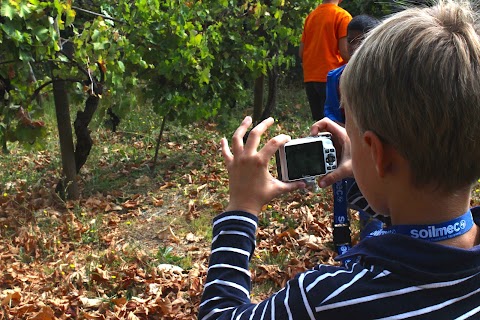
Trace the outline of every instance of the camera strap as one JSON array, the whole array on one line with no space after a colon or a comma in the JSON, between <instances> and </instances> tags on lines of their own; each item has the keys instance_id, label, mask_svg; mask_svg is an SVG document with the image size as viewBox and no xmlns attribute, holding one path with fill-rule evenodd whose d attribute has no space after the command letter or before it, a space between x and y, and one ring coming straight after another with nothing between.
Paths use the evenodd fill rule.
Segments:
<instances>
[{"instance_id":1,"label":"camera strap","mask_svg":"<svg viewBox=\"0 0 480 320\"><path fill-rule=\"evenodd\" d=\"M474 222L472 214L470 210L469 210L461 216L448 221L436 224L412 225L396 225L377 230L370 233L367 237L373 237L388 234L400 234L409 236L413 238L421 239L426 241L435 242L453 238L460 236L466 233L474 226Z\"/></svg>"},{"instance_id":2,"label":"camera strap","mask_svg":"<svg viewBox=\"0 0 480 320\"><path fill-rule=\"evenodd\" d=\"M340 255L346 252L351 248L352 244L351 245L350 223L348 215L347 196L347 192L348 188L349 180L343 180L336 182L333 186L333 193L334 205L333 212L334 216L333 227L333 240L337 253Z\"/></svg>"}]
</instances>

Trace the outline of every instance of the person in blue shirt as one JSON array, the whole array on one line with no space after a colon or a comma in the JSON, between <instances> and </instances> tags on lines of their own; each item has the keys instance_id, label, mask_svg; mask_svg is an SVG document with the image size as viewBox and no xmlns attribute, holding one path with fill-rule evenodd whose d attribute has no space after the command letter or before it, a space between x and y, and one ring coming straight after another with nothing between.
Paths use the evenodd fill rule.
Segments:
<instances>
[{"instance_id":1,"label":"person in blue shirt","mask_svg":"<svg viewBox=\"0 0 480 320\"><path fill-rule=\"evenodd\" d=\"M344 70L340 84L346 120L345 128L325 117L311 127L311 135L326 131L331 133L340 158L339 167L319 180L320 187L326 187L347 177L354 177L359 189L374 211L390 217L392 225L371 233L340 257L351 261L342 266L321 264L294 277L281 289L259 303L251 302L250 258L254 255L258 216L266 204L275 197L306 186L304 182L285 183L274 178L270 171L272 158L280 146L291 139L286 135L275 136L260 146L261 138L274 123L272 118L266 119L251 130L245 144L242 140L252 123L251 117L246 117L233 135L231 149L225 137L221 142L222 153L229 176L229 201L224 212L214 218L211 255L198 315L199 320L233 319L237 320L404 319L423 320L480 319L480 208L471 208L472 192L480 176L480 33L478 14L467 1L440 0L430 7L406 9L389 17L369 33Z\"/></svg>"},{"instance_id":2,"label":"person in blue shirt","mask_svg":"<svg viewBox=\"0 0 480 320\"><path fill-rule=\"evenodd\" d=\"M339 89L340 77L347 64L332 70L327 74L326 97L324 108L324 116L342 125L345 123L345 115L340 103L340 94ZM349 23L347 27L347 48L351 57L354 54L355 50L359 47L366 34L379 24L380 22L377 18L363 14L354 17Z\"/></svg>"},{"instance_id":3,"label":"person in blue shirt","mask_svg":"<svg viewBox=\"0 0 480 320\"><path fill-rule=\"evenodd\" d=\"M359 215L360 239L362 239L372 231L380 229L384 222L389 223L388 219L384 218L369 210L368 203L360 207L359 204L363 198L356 185L354 179L345 179L336 183L332 186L333 190L334 207L333 222L333 239L337 253L343 254L351 247L352 243L350 233L350 220L348 211L348 207L356 209ZM326 99L324 109L324 116L343 126L345 122L345 115L340 103L340 78L346 66L344 65L329 72L327 76L326 93ZM352 56L361 43L368 32L369 32L381 22L374 17L363 14L354 17L349 23L347 27L347 47L350 55Z\"/></svg>"}]
</instances>

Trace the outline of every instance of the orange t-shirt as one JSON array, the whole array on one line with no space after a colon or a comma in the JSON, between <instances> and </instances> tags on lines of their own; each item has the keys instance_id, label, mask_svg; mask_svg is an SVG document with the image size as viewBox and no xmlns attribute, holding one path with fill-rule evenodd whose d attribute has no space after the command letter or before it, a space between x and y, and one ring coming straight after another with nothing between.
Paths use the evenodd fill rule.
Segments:
<instances>
[{"instance_id":1,"label":"orange t-shirt","mask_svg":"<svg viewBox=\"0 0 480 320\"><path fill-rule=\"evenodd\" d=\"M303 65L304 82L326 82L328 72L345 64L345 62L340 55L338 44L339 39L347 36L347 27L352 17L346 10L334 4L321 4L313 11L308 16L305 21L303 32L301 40L304 45L302 61Z\"/></svg>"}]
</instances>

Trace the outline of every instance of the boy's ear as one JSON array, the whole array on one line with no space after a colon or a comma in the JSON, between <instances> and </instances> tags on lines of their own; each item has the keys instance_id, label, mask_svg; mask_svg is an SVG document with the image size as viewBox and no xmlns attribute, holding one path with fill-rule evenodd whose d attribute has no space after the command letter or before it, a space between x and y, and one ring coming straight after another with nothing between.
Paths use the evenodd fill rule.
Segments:
<instances>
[{"instance_id":1,"label":"boy's ear","mask_svg":"<svg viewBox=\"0 0 480 320\"><path fill-rule=\"evenodd\" d=\"M377 134L372 131L365 131L363 135L363 140L369 147L371 158L374 164L379 177L383 178L386 174L390 170L392 166L392 162L393 158L388 146L381 140Z\"/></svg>"}]
</instances>

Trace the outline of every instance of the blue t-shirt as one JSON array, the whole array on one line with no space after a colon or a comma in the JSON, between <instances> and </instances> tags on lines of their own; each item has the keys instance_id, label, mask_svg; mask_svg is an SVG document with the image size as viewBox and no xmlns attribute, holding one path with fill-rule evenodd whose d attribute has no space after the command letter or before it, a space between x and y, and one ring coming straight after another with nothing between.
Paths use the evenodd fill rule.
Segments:
<instances>
[{"instance_id":1,"label":"blue t-shirt","mask_svg":"<svg viewBox=\"0 0 480 320\"><path fill-rule=\"evenodd\" d=\"M340 104L339 83L341 75L346 65L344 65L336 69L329 71L327 76L326 93L326 99L324 107L324 116L334 121L341 123L345 123L345 118L341 108L340 109Z\"/></svg>"}]
</instances>

